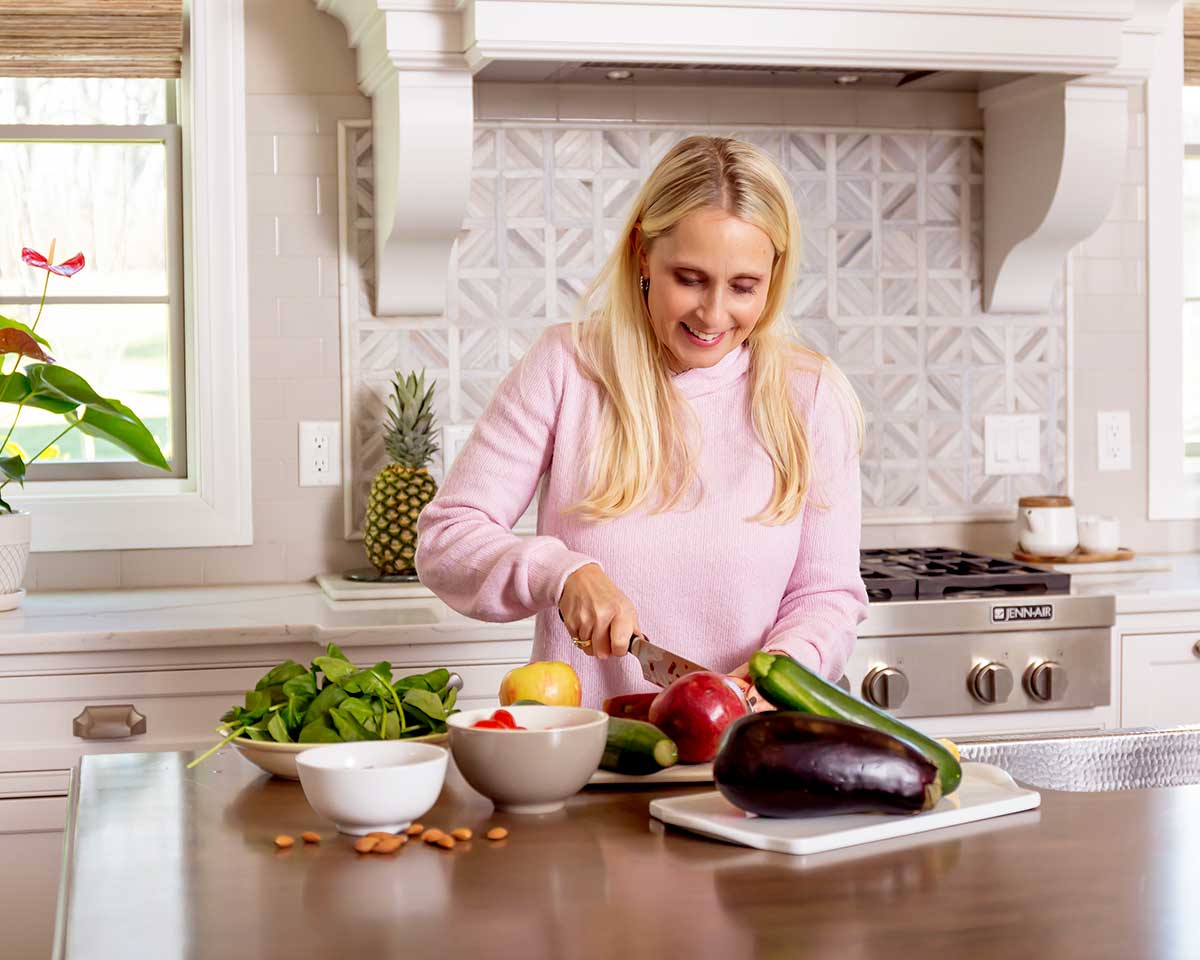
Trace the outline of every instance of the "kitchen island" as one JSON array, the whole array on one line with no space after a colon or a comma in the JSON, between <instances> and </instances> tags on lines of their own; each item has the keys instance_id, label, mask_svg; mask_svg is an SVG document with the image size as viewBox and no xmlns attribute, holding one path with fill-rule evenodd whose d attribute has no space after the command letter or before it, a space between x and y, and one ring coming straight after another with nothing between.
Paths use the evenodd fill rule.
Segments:
<instances>
[{"instance_id":1,"label":"kitchen island","mask_svg":"<svg viewBox=\"0 0 1200 960\"><path fill-rule=\"evenodd\" d=\"M666 828L648 816L648 802L665 792L643 787L586 789L557 814L541 817L501 816L452 772L438 804L422 821L445 830L466 826L477 836L449 851L412 842L392 856L360 855L308 806L299 783L269 778L229 750L188 772L188 752L84 756L72 786L55 956L75 960L201 958L516 957L523 959L673 957L972 958L1200 958L1195 892L1200 888L1200 786L1090 794L1045 791L1038 810L806 858L756 851ZM507 840L495 844L479 837L491 825L510 828ZM272 844L277 833L297 837L297 846L281 851ZM299 843L305 829L322 833L319 846Z\"/></svg>"}]
</instances>

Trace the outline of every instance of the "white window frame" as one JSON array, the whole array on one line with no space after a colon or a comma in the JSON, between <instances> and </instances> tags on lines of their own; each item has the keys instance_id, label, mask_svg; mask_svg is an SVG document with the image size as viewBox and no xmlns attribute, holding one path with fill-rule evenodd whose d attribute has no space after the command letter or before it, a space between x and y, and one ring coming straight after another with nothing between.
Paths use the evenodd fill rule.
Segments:
<instances>
[{"instance_id":1,"label":"white window frame","mask_svg":"<svg viewBox=\"0 0 1200 960\"><path fill-rule=\"evenodd\" d=\"M1200 518L1200 474L1187 471L1183 451L1183 262L1182 257L1183 213L1182 163L1183 159L1183 3L1176 4L1170 13L1168 30L1163 32L1146 88L1147 216L1148 415L1148 516L1150 520Z\"/></svg>"},{"instance_id":2,"label":"white window frame","mask_svg":"<svg viewBox=\"0 0 1200 960\"><path fill-rule=\"evenodd\" d=\"M184 334L188 477L184 478L32 482L10 500L14 507L32 513L34 552L239 545L252 543L246 183L244 38L243 0L185 1L185 39L181 78L180 117L183 150Z\"/></svg>"}]
</instances>

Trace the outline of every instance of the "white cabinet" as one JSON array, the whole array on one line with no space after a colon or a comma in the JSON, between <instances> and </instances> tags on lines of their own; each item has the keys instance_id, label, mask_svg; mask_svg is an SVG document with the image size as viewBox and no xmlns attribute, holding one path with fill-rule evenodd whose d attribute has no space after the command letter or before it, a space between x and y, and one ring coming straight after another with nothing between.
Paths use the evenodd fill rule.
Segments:
<instances>
[{"instance_id":1,"label":"white cabinet","mask_svg":"<svg viewBox=\"0 0 1200 960\"><path fill-rule=\"evenodd\" d=\"M289 657L306 665L324 650L316 642L303 640L287 643L253 641L202 648L124 651L0 657L0 834L62 828L69 772L83 754L188 750L215 743L220 717L274 665ZM366 644L347 637L342 648L355 663L391 662L396 677L444 666L462 676L464 683L458 702L463 709L496 705L500 681L509 669L526 662L533 640L463 641L432 633L396 642L376 638ZM145 732L112 739L86 739L76 735L74 720L87 710L128 704L145 718Z\"/></svg>"},{"instance_id":2,"label":"white cabinet","mask_svg":"<svg viewBox=\"0 0 1200 960\"><path fill-rule=\"evenodd\" d=\"M1122 727L1152 726L1166 727L1200 723L1200 629L1184 629L1176 631L1147 633L1123 631L1121 655L1122 697Z\"/></svg>"}]
</instances>

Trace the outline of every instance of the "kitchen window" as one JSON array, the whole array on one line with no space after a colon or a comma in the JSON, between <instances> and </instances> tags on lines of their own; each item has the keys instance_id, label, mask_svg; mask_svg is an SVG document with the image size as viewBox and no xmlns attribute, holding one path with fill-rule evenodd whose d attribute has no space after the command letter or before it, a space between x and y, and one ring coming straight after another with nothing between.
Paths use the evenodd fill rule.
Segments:
<instances>
[{"instance_id":1,"label":"kitchen window","mask_svg":"<svg viewBox=\"0 0 1200 960\"><path fill-rule=\"evenodd\" d=\"M34 323L46 275L19 261L24 245L44 253L54 239L58 261L83 251L88 265L74 278L51 277L38 330L50 341L55 358L83 375L104 396L119 396L147 425L172 466L172 476L187 476L182 283L182 174L176 79L79 77L0 77L0 204L8 213L0 222L0 313L27 324ZM162 476L114 445L71 430L30 467L28 479L54 481ZM52 441L62 429L61 416L26 406L9 441L25 459ZM6 407L0 420L6 424L16 408Z\"/></svg>"},{"instance_id":2,"label":"kitchen window","mask_svg":"<svg viewBox=\"0 0 1200 960\"><path fill-rule=\"evenodd\" d=\"M39 330L51 341L57 359L76 368L101 391L125 401L146 422L171 460L172 472L147 471L102 444L62 446L57 461L39 468L9 502L32 515L33 551L69 551L238 545L252 542L250 464L244 13L242 0L218 2L97 3L80 19L76 0L45 0L37 4L0 5L0 302L0 313L29 320L44 279L19 261L22 245L44 253L54 238L56 262L83 251L89 265L70 279L52 277ZM39 424L24 411L14 436L22 446L37 444Z\"/></svg>"}]
</instances>

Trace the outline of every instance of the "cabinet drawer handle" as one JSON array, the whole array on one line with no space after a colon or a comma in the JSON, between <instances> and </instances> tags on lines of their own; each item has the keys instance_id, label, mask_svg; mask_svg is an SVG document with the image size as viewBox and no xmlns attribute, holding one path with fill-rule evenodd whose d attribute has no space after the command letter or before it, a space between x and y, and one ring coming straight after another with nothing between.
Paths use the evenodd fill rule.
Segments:
<instances>
[{"instance_id":1,"label":"cabinet drawer handle","mask_svg":"<svg viewBox=\"0 0 1200 960\"><path fill-rule=\"evenodd\" d=\"M1193 645L1192 650L1193 654L1198 658L1200 658L1200 639Z\"/></svg>"},{"instance_id":2,"label":"cabinet drawer handle","mask_svg":"<svg viewBox=\"0 0 1200 960\"><path fill-rule=\"evenodd\" d=\"M94 705L85 707L73 720L73 733L75 737L87 740L102 740L121 739L146 733L147 727L146 717L139 712L133 705Z\"/></svg>"}]
</instances>

